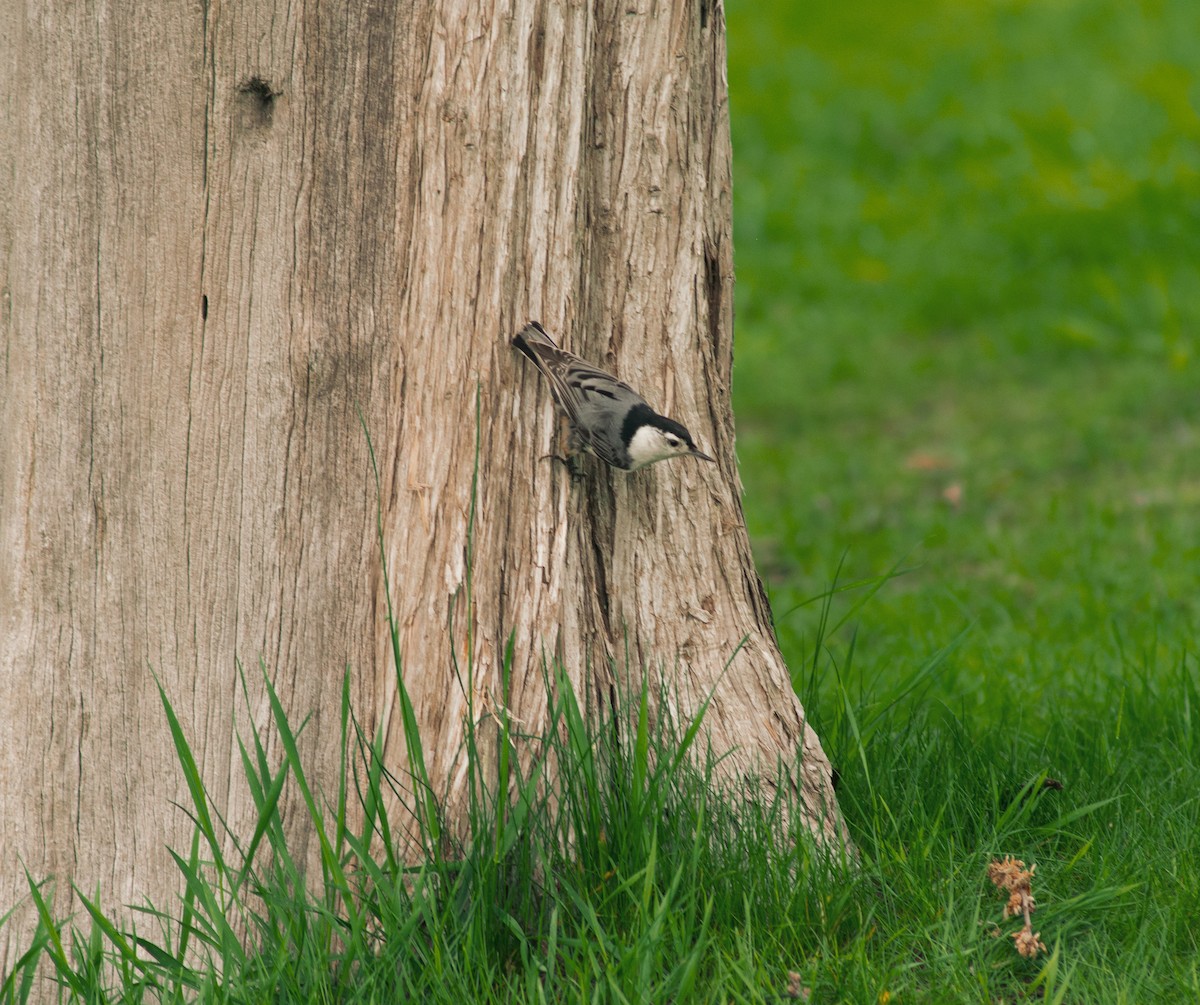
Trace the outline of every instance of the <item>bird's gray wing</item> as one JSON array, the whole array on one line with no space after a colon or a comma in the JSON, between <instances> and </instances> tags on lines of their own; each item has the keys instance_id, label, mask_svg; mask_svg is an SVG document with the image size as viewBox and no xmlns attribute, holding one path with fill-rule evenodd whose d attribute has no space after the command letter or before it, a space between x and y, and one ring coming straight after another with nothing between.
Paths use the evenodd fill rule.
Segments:
<instances>
[{"instance_id":1,"label":"bird's gray wing","mask_svg":"<svg viewBox=\"0 0 1200 1005\"><path fill-rule=\"evenodd\" d=\"M608 436L600 432L592 433L579 426L575 426L581 444L593 453L597 457L612 466L624 469L627 465L623 444L612 442Z\"/></svg>"},{"instance_id":2,"label":"bird's gray wing","mask_svg":"<svg viewBox=\"0 0 1200 1005\"><path fill-rule=\"evenodd\" d=\"M512 343L532 360L547 379L555 402L571 424L580 444L611 465L624 468L626 459L621 433L624 416L632 406L645 401L630 386L607 372L558 347L539 324L531 321Z\"/></svg>"},{"instance_id":3,"label":"bird's gray wing","mask_svg":"<svg viewBox=\"0 0 1200 1005\"><path fill-rule=\"evenodd\" d=\"M644 399L626 384L594 368L588 367L569 375L567 381L574 394L574 404L577 416L576 427L582 431L592 452L613 466L624 468L628 465L627 450L622 435L625 420L630 410L639 405L646 405Z\"/></svg>"},{"instance_id":4,"label":"bird's gray wing","mask_svg":"<svg viewBox=\"0 0 1200 1005\"><path fill-rule=\"evenodd\" d=\"M598 416L623 401L633 403L642 402L641 397L631 387L612 375L588 363L577 356L555 346L538 343L532 346L543 373L549 380L554 397L573 424L581 427L592 428Z\"/></svg>"}]
</instances>

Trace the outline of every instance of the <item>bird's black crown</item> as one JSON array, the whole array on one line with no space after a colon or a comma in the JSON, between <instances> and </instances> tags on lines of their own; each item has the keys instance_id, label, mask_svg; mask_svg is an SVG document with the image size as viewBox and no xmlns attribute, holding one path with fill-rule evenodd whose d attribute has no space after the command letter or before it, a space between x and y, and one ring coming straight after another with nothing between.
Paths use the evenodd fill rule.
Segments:
<instances>
[{"instance_id":1,"label":"bird's black crown","mask_svg":"<svg viewBox=\"0 0 1200 1005\"><path fill-rule=\"evenodd\" d=\"M621 432L622 441L628 445L638 429L644 426L653 426L676 436L694 450L695 446L689 431L681 423L657 413L644 402L630 409L625 418Z\"/></svg>"}]
</instances>

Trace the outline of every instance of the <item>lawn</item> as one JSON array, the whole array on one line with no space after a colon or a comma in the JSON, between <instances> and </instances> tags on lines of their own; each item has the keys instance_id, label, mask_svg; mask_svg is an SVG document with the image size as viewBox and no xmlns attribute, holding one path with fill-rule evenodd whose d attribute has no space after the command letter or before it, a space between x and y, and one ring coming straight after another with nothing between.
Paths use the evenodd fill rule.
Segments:
<instances>
[{"instance_id":1,"label":"lawn","mask_svg":"<svg viewBox=\"0 0 1200 1005\"><path fill-rule=\"evenodd\" d=\"M1200 917L1200 739L1197 732L1200 506L1200 10L1192 0L884 3L737 2L728 9L734 143L737 340L735 399L747 514L789 665L807 667L801 694L841 774L843 807L884 894L874 936L852 941L854 968L821 950L809 961L823 1000L867 1001L844 983L851 968L874 993L928 1001L1011 1001L1043 973L1041 962L994 960L990 975L967 952L971 871L990 854L1009 854L1038 863L1041 934L1052 950L1065 1001L1185 1001L1200 997L1196 919ZM1026 829L993 831L1019 786L1043 772L1064 785L1041 796Z\"/></svg>"},{"instance_id":2,"label":"lawn","mask_svg":"<svg viewBox=\"0 0 1200 1005\"><path fill-rule=\"evenodd\" d=\"M163 695L197 824L195 844L179 853L181 900L139 913L137 933L117 930L88 890L72 930L51 919L42 885L31 886L43 920L29 952L0 983L0 1003L44 992L35 971L56 973L65 998L84 1000L679 1003L1171 1003L1200 1000L1200 178L1200 14L1197 0L935 0L922 4L733 0L727 10L735 158L736 322L735 401L747 517L794 684L839 773L838 797L860 856L852 869L825 862L807 844L773 841L777 805L714 798L704 769L680 754L700 734L659 734L635 691L635 729L597 728L563 685L549 710L548 755L566 780L554 803L504 761L493 778L473 756L471 843L454 845L430 802L414 796L429 856L420 870L402 867L381 798L390 783L371 742L341 710L350 752L332 807L307 788L294 734L273 691L271 735L244 736L243 769L260 808L260 825L230 857L185 736ZM1019 956L988 865L1009 855L1031 867L1037 955ZM302 794L321 848L320 881L291 856L275 804L286 783Z\"/></svg>"}]
</instances>

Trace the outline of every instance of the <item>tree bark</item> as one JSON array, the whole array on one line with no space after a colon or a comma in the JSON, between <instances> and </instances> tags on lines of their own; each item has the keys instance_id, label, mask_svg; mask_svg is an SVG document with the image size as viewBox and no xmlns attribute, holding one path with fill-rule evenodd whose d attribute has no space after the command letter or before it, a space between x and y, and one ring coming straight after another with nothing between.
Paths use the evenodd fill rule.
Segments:
<instances>
[{"instance_id":1,"label":"tree bark","mask_svg":"<svg viewBox=\"0 0 1200 1005\"><path fill-rule=\"evenodd\" d=\"M334 778L342 671L351 667L353 709L367 728L385 728L391 767L405 765L376 542L376 501L359 410L380 456L384 537L405 667L432 773L454 798L466 700L451 663L472 664L477 694L498 702L498 663L510 632L517 643L510 711L533 731L545 711L541 656L556 653L576 686L606 701L624 672L667 675L657 708L684 721L716 687L706 724L731 776L778 782L778 758L791 765L806 824L823 840L843 838L823 754L789 685L743 526L730 399L732 292L730 163L723 10L716 0L583 5L530 0L397 4L165 5L148 17L130 0L90 5L7 6L0 14L0 340L0 817L4 822L0 914L25 894L23 871L57 877L60 910L69 881L114 903L169 903L179 884L166 847L186 848L192 826L153 674L174 702L214 798L235 829L252 827L252 805L237 776L237 663L263 664L295 719L314 713L301 745L319 780ZM591 463L578 485L549 460L556 424L547 390L509 347L507 338L534 316L568 348L618 373L688 428L719 465L674 461L628 475ZM251 691L254 723L270 722L263 694ZM307 840L301 812L289 821L297 848Z\"/></svg>"}]
</instances>

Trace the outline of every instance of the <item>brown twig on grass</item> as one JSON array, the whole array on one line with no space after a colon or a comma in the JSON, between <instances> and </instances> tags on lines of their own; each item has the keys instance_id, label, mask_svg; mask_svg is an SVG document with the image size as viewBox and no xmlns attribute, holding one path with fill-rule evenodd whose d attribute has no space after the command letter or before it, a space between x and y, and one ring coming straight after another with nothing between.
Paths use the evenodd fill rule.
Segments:
<instances>
[{"instance_id":1,"label":"brown twig on grass","mask_svg":"<svg viewBox=\"0 0 1200 1005\"><path fill-rule=\"evenodd\" d=\"M1023 915L1024 923L1023 928L1013 934L1015 948L1022 957L1035 958L1039 951L1046 952L1047 948L1040 938L1040 934L1032 931L1031 916L1036 907L1030 884L1037 864L1026 870L1023 861L1006 856L1001 860L993 860L988 867L988 876L996 887L1009 892L1009 897L1004 909L1004 918Z\"/></svg>"}]
</instances>

